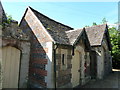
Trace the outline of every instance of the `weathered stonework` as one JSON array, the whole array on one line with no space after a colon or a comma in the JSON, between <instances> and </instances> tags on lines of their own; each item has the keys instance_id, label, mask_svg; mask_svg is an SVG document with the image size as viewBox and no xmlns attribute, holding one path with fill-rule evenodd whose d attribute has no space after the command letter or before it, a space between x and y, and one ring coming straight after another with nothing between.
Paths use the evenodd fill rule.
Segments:
<instances>
[{"instance_id":1,"label":"weathered stonework","mask_svg":"<svg viewBox=\"0 0 120 90\"><path fill-rule=\"evenodd\" d=\"M57 83L57 88L68 88L72 87L71 84L71 77L72 75L71 70L72 66L71 62L72 56L72 52L71 54L72 49L70 48L64 48L64 46L60 47L58 47L56 54L56 74L57 72L56 78L57 76L56 85ZM66 55L65 56L64 60L65 58L65 65L62 64L62 54Z\"/></svg>"},{"instance_id":2,"label":"weathered stonework","mask_svg":"<svg viewBox=\"0 0 120 90\"><path fill-rule=\"evenodd\" d=\"M75 52L72 58L72 87L75 87L79 85L83 85L90 81L90 61L89 52L86 51L86 46L84 42L84 39L82 38L77 42L79 43L75 46L74 51ZM75 66L78 65L77 67Z\"/></svg>"},{"instance_id":3,"label":"weathered stonework","mask_svg":"<svg viewBox=\"0 0 120 90\"><path fill-rule=\"evenodd\" d=\"M28 70L29 62L28 64L29 60L30 52L29 54L30 50L30 44L28 38L22 31L18 26L16 21L12 21L11 24L7 25L6 24L2 30L2 32L3 32L1 37L2 41L2 46L1 46L2 48L7 46L11 46L16 48L20 50L21 52L20 67L19 71L20 69L19 74L20 72L19 76L19 80L18 83L19 83L18 87L21 88L26 88L27 86L28 79L27 81L28 75Z\"/></svg>"},{"instance_id":4,"label":"weathered stonework","mask_svg":"<svg viewBox=\"0 0 120 90\"><path fill-rule=\"evenodd\" d=\"M4 26L4 28L2 30L2 38L11 38L20 40L24 40L28 41L29 40L27 35L23 33L23 32L18 26L18 22L16 21L11 21L11 23Z\"/></svg>"},{"instance_id":5,"label":"weathered stonework","mask_svg":"<svg viewBox=\"0 0 120 90\"><path fill-rule=\"evenodd\" d=\"M105 47L101 48L102 47L93 47L93 51L92 51L91 52L91 48L85 29L89 31L90 35L89 39L92 36L97 36L92 34L90 30L96 31L94 29L94 28L101 29L101 28L97 27L88 28L73 30L70 29L74 29L68 26L66 26L51 19L47 17L35 10L28 6L20 24L21 29L22 27L23 32L27 34L29 36L30 44L31 42L30 51L29 80L29 85L30 87L43 88L62 88L75 87L80 84L81 85L83 85L87 83L91 78L91 70L95 70L90 66L93 64L99 64L96 69L97 77L101 78L107 70L103 71L104 67L108 67L108 65L103 66L103 63L106 63L101 56L100 58L100 54L104 54L106 53L101 53ZM99 44L100 46L102 37L104 30L102 29L102 33L98 33L99 37L100 38L96 38L100 41L94 40L95 38L90 39L92 42L94 39L93 45ZM97 59L96 63L92 62L91 58L94 59L94 55L90 55L94 53L93 52L94 52L96 56L95 58ZM108 27L105 25L101 25L102 28Z\"/></svg>"},{"instance_id":6,"label":"weathered stonework","mask_svg":"<svg viewBox=\"0 0 120 90\"><path fill-rule=\"evenodd\" d=\"M102 45L98 47L92 47L92 48L96 53L97 67L97 77L96 75L97 79L102 79L108 75L112 70L112 58L110 54L109 47L108 49L108 44L106 43L108 43L106 39L106 38L105 34L102 42Z\"/></svg>"}]
</instances>

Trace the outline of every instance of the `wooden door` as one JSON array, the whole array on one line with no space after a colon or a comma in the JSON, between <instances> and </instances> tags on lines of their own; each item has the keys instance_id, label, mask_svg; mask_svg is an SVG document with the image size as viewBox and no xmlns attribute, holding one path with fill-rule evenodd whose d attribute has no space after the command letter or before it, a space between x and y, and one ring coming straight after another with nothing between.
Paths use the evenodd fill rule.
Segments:
<instances>
[{"instance_id":1,"label":"wooden door","mask_svg":"<svg viewBox=\"0 0 120 90\"><path fill-rule=\"evenodd\" d=\"M80 83L80 73L81 69L80 71L80 63L81 59L80 55L81 57L80 52L76 51L72 61L72 83L73 87L75 87L79 85Z\"/></svg>"},{"instance_id":2,"label":"wooden door","mask_svg":"<svg viewBox=\"0 0 120 90\"><path fill-rule=\"evenodd\" d=\"M7 47L3 47L2 50L2 60L3 74L3 80L2 87L5 88L18 88L18 83L19 75L19 71L20 57L20 50L17 49L13 47L9 46Z\"/></svg>"},{"instance_id":3,"label":"wooden door","mask_svg":"<svg viewBox=\"0 0 120 90\"><path fill-rule=\"evenodd\" d=\"M97 75L97 58L95 50L94 52L93 50L90 54L91 58L90 59L90 69L91 77L92 79L96 79Z\"/></svg>"}]
</instances>

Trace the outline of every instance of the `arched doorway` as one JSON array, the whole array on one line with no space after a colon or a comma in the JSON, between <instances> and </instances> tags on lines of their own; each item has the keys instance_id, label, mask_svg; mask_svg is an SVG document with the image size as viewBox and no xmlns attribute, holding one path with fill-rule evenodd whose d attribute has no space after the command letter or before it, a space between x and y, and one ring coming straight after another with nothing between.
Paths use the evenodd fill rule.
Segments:
<instances>
[{"instance_id":1,"label":"arched doorway","mask_svg":"<svg viewBox=\"0 0 120 90\"><path fill-rule=\"evenodd\" d=\"M2 77L3 83L2 84L2 88L18 88L18 84L19 74L20 58L20 50L14 47L8 46L1 48L0 49L2 49L2 73L3 79Z\"/></svg>"}]
</instances>

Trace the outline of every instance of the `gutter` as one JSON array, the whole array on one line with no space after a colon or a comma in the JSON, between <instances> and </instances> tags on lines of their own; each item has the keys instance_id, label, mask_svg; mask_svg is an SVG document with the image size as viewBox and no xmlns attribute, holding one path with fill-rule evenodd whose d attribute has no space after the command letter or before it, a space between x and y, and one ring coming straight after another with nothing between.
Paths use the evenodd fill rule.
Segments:
<instances>
[{"instance_id":1,"label":"gutter","mask_svg":"<svg viewBox=\"0 0 120 90\"><path fill-rule=\"evenodd\" d=\"M56 50L58 47L58 45L63 45L65 44L60 44L53 42L53 52L54 64L54 82L55 90L56 90L57 87L56 82L57 78L56 80ZM72 47L72 55L74 55L74 49L75 47L71 45L68 45Z\"/></svg>"},{"instance_id":2,"label":"gutter","mask_svg":"<svg viewBox=\"0 0 120 90\"><path fill-rule=\"evenodd\" d=\"M58 47L58 45L57 44L53 44L54 47L53 50L54 62L54 80L55 90L56 90L56 50Z\"/></svg>"}]
</instances>

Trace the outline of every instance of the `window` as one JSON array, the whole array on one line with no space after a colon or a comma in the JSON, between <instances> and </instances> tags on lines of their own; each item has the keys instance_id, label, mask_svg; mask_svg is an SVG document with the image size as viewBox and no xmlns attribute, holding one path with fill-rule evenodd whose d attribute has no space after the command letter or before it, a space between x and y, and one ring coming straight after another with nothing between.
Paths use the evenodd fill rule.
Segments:
<instances>
[{"instance_id":1,"label":"window","mask_svg":"<svg viewBox=\"0 0 120 90\"><path fill-rule=\"evenodd\" d=\"M65 65L65 61L64 54L62 54L62 65Z\"/></svg>"}]
</instances>

